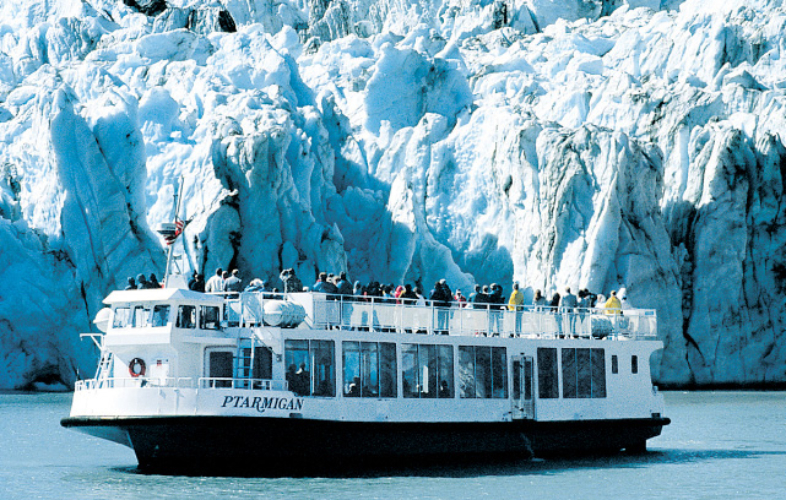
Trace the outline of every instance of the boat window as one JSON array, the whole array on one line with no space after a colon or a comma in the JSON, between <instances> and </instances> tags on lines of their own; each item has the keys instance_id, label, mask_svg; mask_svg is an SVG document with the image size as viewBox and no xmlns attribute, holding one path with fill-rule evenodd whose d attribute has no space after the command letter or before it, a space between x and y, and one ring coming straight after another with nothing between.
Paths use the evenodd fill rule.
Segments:
<instances>
[{"instance_id":1,"label":"boat window","mask_svg":"<svg viewBox=\"0 0 786 500\"><path fill-rule=\"evenodd\" d=\"M151 309L140 306L134 307L134 327L146 327L150 325L151 313Z\"/></svg>"},{"instance_id":2,"label":"boat window","mask_svg":"<svg viewBox=\"0 0 786 500\"><path fill-rule=\"evenodd\" d=\"M176 327L181 328L196 328L196 307L192 305L181 305L178 307L178 311Z\"/></svg>"},{"instance_id":3,"label":"boat window","mask_svg":"<svg viewBox=\"0 0 786 500\"><path fill-rule=\"evenodd\" d=\"M310 344L310 351L313 369L313 396L331 397L335 397L335 362L334 341L312 340Z\"/></svg>"},{"instance_id":4,"label":"boat window","mask_svg":"<svg viewBox=\"0 0 786 500\"><path fill-rule=\"evenodd\" d=\"M309 349L308 340L285 340L285 365L287 366L286 379L288 383L288 389L298 395L304 396L310 394L310 376Z\"/></svg>"},{"instance_id":5,"label":"boat window","mask_svg":"<svg viewBox=\"0 0 786 500\"><path fill-rule=\"evenodd\" d=\"M612 355L611 358L611 373L614 374L618 374L618 359L617 355Z\"/></svg>"},{"instance_id":6,"label":"boat window","mask_svg":"<svg viewBox=\"0 0 786 500\"><path fill-rule=\"evenodd\" d=\"M220 327L220 316L218 307L210 306L200 306L200 315L199 319L200 325L200 329L218 330Z\"/></svg>"},{"instance_id":7,"label":"boat window","mask_svg":"<svg viewBox=\"0 0 786 500\"><path fill-rule=\"evenodd\" d=\"M344 372L343 381L343 393L345 397L396 397L396 372L395 343L357 342L347 341L342 343Z\"/></svg>"},{"instance_id":8,"label":"boat window","mask_svg":"<svg viewBox=\"0 0 786 500\"><path fill-rule=\"evenodd\" d=\"M232 387L233 365L234 357L232 352L226 351L211 351L209 354L209 363L208 376L212 379L219 379L211 381L213 387Z\"/></svg>"},{"instance_id":9,"label":"boat window","mask_svg":"<svg viewBox=\"0 0 786 500\"><path fill-rule=\"evenodd\" d=\"M638 372L638 359L635 355L631 357L631 373L633 374L637 374Z\"/></svg>"},{"instance_id":10,"label":"boat window","mask_svg":"<svg viewBox=\"0 0 786 500\"><path fill-rule=\"evenodd\" d=\"M287 368L286 378L290 390L301 396L312 395L316 396L335 397L335 345L333 341L319 340L296 340L290 339L285 341L285 364Z\"/></svg>"},{"instance_id":11,"label":"boat window","mask_svg":"<svg viewBox=\"0 0 786 500\"><path fill-rule=\"evenodd\" d=\"M591 349L591 398L606 398L606 380L605 375L606 371L605 360L605 349Z\"/></svg>"},{"instance_id":12,"label":"boat window","mask_svg":"<svg viewBox=\"0 0 786 500\"><path fill-rule=\"evenodd\" d=\"M268 380L273 378L272 374L273 360L273 354L271 348L264 346L266 347L254 347L254 358L252 374L252 378L257 379Z\"/></svg>"},{"instance_id":13,"label":"boat window","mask_svg":"<svg viewBox=\"0 0 786 500\"><path fill-rule=\"evenodd\" d=\"M453 346L417 344L403 344L402 352L403 395L407 398L448 398L453 397Z\"/></svg>"},{"instance_id":14,"label":"boat window","mask_svg":"<svg viewBox=\"0 0 786 500\"><path fill-rule=\"evenodd\" d=\"M131 326L133 325L131 311L130 307L118 307L114 309L113 322L113 328L122 328Z\"/></svg>"},{"instance_id":15,"label":"boat window","mask_svg":"<svg viewBox=\"0 0 786 500\"><path fill-rule=\"evenodd\" d=\"M538 387L539 397L543 399L559 398L558 378L557 369L558 369L557 356L557 348L537 348L538 378Z\"/></svg>"},{"instance_id":16,"label":"boat window","mask_svg":"<svg viewBox=\"0 0 786 500\"><path fill-rule=\"evenodd\" d=\"M156 327L162 327L167 326L169 317L170 305L157 305L153 307L152 321L151 326Z\"/></svg>"},{"instance_id":17,"label":"boat window","mask_svg":"<svg viewBox=\"0 0 786 500\"><path fill-rule=\"evenodd\" d=\"M460 394L462 398L507 398L508 394L507 387L507 359L505 347L469 346L459 346L459 362Z\"/></svg>"},{"instance_id":18,"label":"boat window","mask_svg":"<svg viewBox=\"0 0 786 500\"><path fill-rule=\"evenodd\" d=\"M597 398L606 397L605 378L605 349L575 348L563 348L561 351L562 361L563 398Z\"/></svg>"},{"instance_id":19,"label":"boat window","mask_svg":"<svg viewBox=\"0 0 786 500\"><path fill-rule=\"evenodd\" d=\"M439 379L438 398L454 398L454 374L453 347L448 345L437 345Z\"/></svg>"}]
</instances>

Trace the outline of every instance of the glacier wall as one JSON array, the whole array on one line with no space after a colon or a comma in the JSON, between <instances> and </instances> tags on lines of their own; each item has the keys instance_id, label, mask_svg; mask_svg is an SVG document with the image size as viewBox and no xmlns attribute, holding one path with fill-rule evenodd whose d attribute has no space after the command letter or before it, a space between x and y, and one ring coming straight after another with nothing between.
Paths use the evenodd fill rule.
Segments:
<instances>
[{"instance_id":1,"label":"glacier wall","mask_svg":"<svg viewBox=\"0 0 786 500\"><path fill-rule=\"evenodd\" d=\"M69 386L94 370L96 350L76 334L87 331L104 295L139 272L163 274L165 248L150 228L172 217L172 194L181 175L185 180L181 217L191 219L179 243L187 267L210 275L217 266L241 268L244 278L277 278L280 268L293 267L306 284L320 271L348 271L351 279L430 284L443 277L465 291L475 283L522 283L528 299L536 288L549 294L568 286L604 293L624 287L632 305L657 309L664 348L655 363L655 380L670 387L786 384L786 227L784 223L786 44L786 9L776 0L460 0L411 2L406 0L20 0L0 4L0 283L0 388Z\"/></svg>"}]
</instances>

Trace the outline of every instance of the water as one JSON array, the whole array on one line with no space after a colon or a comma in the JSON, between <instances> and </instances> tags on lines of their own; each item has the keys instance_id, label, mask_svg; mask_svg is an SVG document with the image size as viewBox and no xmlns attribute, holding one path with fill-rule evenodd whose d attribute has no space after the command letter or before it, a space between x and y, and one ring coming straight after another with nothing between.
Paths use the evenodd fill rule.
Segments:
<instances>
[{"instance_id":1,"label":"water","mask_svg":"<svg viewBox=\"0 0 786 500\"><path fill-rule=\"evenodd\" d=\"M240 499L260 497L278 499L334 498L339 499L479 499L483 498L580 499L769 499L786 498L786 392L714 392L688 393L666 392L667 414L673 421L659 438L650 441L650 453L640 456L523 461L507 465L472 465L398 470L347 478L227 478L144 475L137 472L134 454L124 447L61 428L58 421L69 412L70 394L0 394L0 500L65 499L142 499L203 498Z\"/></svg>"}]
</instances>

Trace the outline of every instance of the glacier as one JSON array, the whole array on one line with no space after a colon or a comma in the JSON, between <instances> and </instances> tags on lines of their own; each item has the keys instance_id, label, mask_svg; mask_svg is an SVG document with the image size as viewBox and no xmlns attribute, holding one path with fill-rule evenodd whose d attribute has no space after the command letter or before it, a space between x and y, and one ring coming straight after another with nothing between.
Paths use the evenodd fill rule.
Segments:
<instances>
[{"instance_id":1,"label":"glacier","mask_svg":"<svg viewBox=\"0 0 786 500\"><path fill-rule=\"evenodd\" d=\"M255 277L276 281L281 268L292 267L306 284L320 271L347 271L351 280L432 283L441 278L466 291L475 283L521 283L528 301L536 288L550 294L568 286L603 293L624 288L632 305L658 310L658 333L665 346L654 363L654 379L664 387L772 386L786 384L786 197L786 7L773 0L215 0L18 0L0 5L0 282L0 389L65 388L93 373L97 350L77 334L90 331L103 296L140 272L164 274L165 245L151 228L173 218L173 191L184 178L182 217L190 221L177 245L185 272L237 266L246 282Z\"/></svg>"}]
</instances>

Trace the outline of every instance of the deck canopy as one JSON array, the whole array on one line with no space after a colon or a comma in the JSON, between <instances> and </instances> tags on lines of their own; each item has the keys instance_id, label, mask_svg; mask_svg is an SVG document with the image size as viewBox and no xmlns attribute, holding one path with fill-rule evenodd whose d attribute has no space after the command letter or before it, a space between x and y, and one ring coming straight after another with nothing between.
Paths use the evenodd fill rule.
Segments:
<instances>
[{"instance_id":1,"label":"deck canopy","mask_svg":"<svg viewBox=\"0 0 786 500\"><path fill-rule=\"evenodd\" d=\"M213 295L184 289L172 288L157 289L121 290L112 292L103 302L107 305L144 302L182 302L207 304L221 306L224 302L224 298L220 295Z\"/></svg>"}]
</instances>

